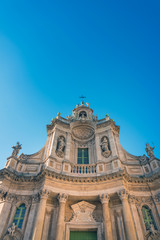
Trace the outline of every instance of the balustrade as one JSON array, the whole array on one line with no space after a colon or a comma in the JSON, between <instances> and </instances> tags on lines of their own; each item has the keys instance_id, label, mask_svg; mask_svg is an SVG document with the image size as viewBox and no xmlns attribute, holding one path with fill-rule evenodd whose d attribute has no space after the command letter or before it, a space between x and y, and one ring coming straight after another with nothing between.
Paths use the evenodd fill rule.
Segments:
<instances>
[{"instance_id":1,"label":"balustrade","mask_svg":"<svg viewBox=\"0 0 160 240\"><path fill-rule=\"evenodd\" d=\"M96 165L94 164L75 164L77 165L72 165L71 169L71 173L86 174L92 174L96 173Z\"/></svg>"}]
</instances>

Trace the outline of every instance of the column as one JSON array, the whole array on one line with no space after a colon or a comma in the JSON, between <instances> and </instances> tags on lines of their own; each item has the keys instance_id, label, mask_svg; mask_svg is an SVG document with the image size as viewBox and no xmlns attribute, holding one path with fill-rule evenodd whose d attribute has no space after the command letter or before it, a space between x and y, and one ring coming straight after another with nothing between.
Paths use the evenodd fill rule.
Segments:
<instances>
[{"instance_id":1,"label":"column","mask_svg":"<svg viewBox=\"0 0 160 240\"><path fill-rule=\"evenodd\" d=\"M160 221L160 193L157 194L153 197L156 207L158 218Z\"/></svg>"},{"instance_id":2,"label":"column","mask_svg":"<svg viewBox=\"0 0 160 240\"><path fill-rule=\"evenodd\" d=\"M40 201L37 214L36 219L34 230L34 234L33 235L32 240L41 240L42 236L43 226L44 222L45 212L46 204L49 193L46 189L45 190L41 190L40 193Z\"/></svg>"},{"instance_id":3,"label":"column","mask_svg":"<svg viewBox=\"0 0 160 240\"><path fill-rule=\"evenodd\" d=\"M57 222L56 238L56 240L63 240L64 238L64 225L65 209L65 204L68 197L66 194L62 193L61 192L58 196L59 204L59 210Z\"/></svg>"},{"instance_id":4,"label":"column","mask_svg":"<svg viewBox=\"0 0 160 240\"><path fill-rule=\"evenodd\" d=\"M12 201L13 201L15 196L12 194L7 194L6 201L0 204L3 204L3 206L1 210L0 217L0 240L2 236L8 225L10 214L11 213Z\"/></svg>"},{"instance_id":5,"label":"column","mask_svg":"<svg viewBox=\"0 0 160 240\"><path fill-rule=\"evenodd\" d=\"M132 217L130 208L128 200L128 194L126 190L124 189L122 190L118 193L118 194L122 202L123 212L125 226L126 234L126 238L129 240L135 240L137 239L134 225Z\"/></svg>"},{"instance_id":6,"label":"column","mask_svg":"<svg viewBox=\"0 0 160 240\"><path fill-rule=\"evenodd\" d=\"M134 196L130 196L130 204L133 217L134 223L135 223L135 227L138 239L141 240L145 239L144 238L143 231L141 225L139 216L137 211L136 202L136 197Z\"/></svg>"},{"instance_id":7,"label":"column","mask_svg":"<svg viewBox=\"0 0 160 240\"><path fill-rule=\"evenodd\" d=\"M24 234L24 238L23 240L33 239L32 238L32 237L34 229L34 221L35 223L36 214L39 202L39 193L36 193L38 194L32 196L32 205L31 205L28 217L26 226Z\"/></svg>"},{"instance_id":8,"label":"column","mask_svg":"<svg viewBox=\"0 0 160 240\"><path fill-rule=\"evenodd\" d=\"M53 210L54 209L50 208L46 210L46 213L44 223L43 232L42 236L42 240L45 240L50 239L49 236L49 230L50 226L51 214Z\"/></svg>"},{"instance_id":9,"label":"column","mask_svg":"<svg viewBox=\"0 0 160 240\"><path fill-rule=\"evenodd\" d=\"M111 240L113 239L112 232L111 219L109 205L109 200L110 198L108 194L103 194L99 196L103 207L103 216L104 226L105 240Z\"/></svg>"}]
</instances>

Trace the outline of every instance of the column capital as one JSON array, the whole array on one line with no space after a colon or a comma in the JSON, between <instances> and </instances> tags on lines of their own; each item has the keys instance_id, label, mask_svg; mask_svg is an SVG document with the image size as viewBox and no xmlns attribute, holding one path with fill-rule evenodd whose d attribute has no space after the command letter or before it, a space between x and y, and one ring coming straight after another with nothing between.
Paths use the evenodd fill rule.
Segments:
<instances>
[{"instance_id":1,"label":"column capital","mask_svg":"<svg viewBox=\"0 0 160 240\"><path fill-rule=\"evenodd\" d=\"M16 196L16 195L11 193L7 193L6 198L7 201L9 202L13 202Z\"/></svg>"},{"instance_id":2,"label":"column capital","mask_svg":"<svg viewBox=\"0 0 160 240\"><path fill-rule=\"evenodd\" d=\"M124 189L123 189L119 191L118 194L121 200L123 201L124 200L128 200L129 193Z\"/></svg>"},{"instance_id":3,"label":"column capital","mask_svg":"<svg viewBox=\"0 0 160 240\"><path fill-rule=\"evenodd\" d=\"M47 199L49 194L51 193L46 189L43 189L39 191L40 200L41 199Z\"/></svg>"},{"instance_id":4,"label":"column capital","mask_svg":"<svg viewBox=\"0 0 160 240\"><path fill-rule=\"evenodd\" d=\"M66 203L67 199L68 199L68 195L64 193L59 193L57 198L59 201L59 203Z\"/></svg>"},{"instance_id":5,"label":"column capital","mask_svg":"<svg viewBox=\"0 0 160 240\"><path fill-rule=\"evenodd\" d=\"M0 200L3 201L4 200L6 195L7 195L7 192L5 192L2 190L0 190Z\"/></svg>"},{"instance_id":6,"label":"column capital","mask_svg":"<svg viewBox=\"0 0 160 240\"><path fill-rule=\"evenodd\" d=\"M109 194L104 193L104 194L99 195L100 200L102 204L106 204L104 203L108 204L110 199L110 198Z\"/></svg>"}]
</instances>

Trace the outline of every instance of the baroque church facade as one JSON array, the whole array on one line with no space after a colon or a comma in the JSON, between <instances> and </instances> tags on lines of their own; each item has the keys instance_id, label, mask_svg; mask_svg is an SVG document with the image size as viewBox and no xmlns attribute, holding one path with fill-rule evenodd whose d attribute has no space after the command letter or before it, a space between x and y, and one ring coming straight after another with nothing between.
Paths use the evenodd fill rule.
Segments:
<instances>
[{"instance_id":1,"label":"baroque church facade","mask_svg":"<svg viewBox=\"0 0 160 240\"><path fill-rule=\"evenodd\" d=\"M88 103L81 102L81 104L76 106L73 110L72 114L65 119L60 114L47 125L47 140L45 146L38 152L32 155L18 154L22 146L18 143L13 148L12 155L8 158L4 169L0 170L0 239L7 240L100 240L143 240L160 239L160 160L155 157L154 152L154 148L146 144L146 151L147 155L139 156L133 156L123 149L119 140L119 132L120 128L107 114L104 119L98 120L97 116L93 115L93 111Z\"/></svg>"}]
</instances>

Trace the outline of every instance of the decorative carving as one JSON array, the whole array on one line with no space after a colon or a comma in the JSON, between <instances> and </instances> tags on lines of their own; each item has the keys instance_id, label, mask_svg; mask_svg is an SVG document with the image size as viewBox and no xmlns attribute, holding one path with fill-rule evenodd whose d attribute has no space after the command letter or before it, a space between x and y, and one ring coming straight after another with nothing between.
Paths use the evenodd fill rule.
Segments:
<instances>
[{"instance_id":1,"label":"decorative carving","mask_svg":"<svg viewBox=\"0 0 160 240\"><path fill-rule=\"evenodd\" d=\"M12 226L8 228L9 235L13 236L15 232L16 227L14 222L13 224L12 222Z\"/></svg>"},{"instance_id":2,"label":"decorative carving","mask_svg":"<svg viewBox=\"0 0 160 240\"><path fill-rule=\"evenodd\" d=\"M2 200L3 201L6 196L7 192L5 192L2 190L0 190L0 200Z\"/></svg>"},{"instance_id":3,"label":"decorative carving","mask_svg":"<svg viewBox=\"0 0 160 240\"><path fill-rule=\"evenodd\" d=\"M19 144L19 143L18 141L16 146L12 146L13 149L12 156L17 157L18 153L19 153L20 149L22 149L21 145L23 144Z\"/></svg>"},{"instance_id":4,"label":"decorative carving","mask_svg":"<svg viewBox=\"0 0 160 240\"><path fill-rule=\"evenodd\" d=\"M145 151L146 149L147 155L151 158L149 159L154 159L155 157L155 156L153 151L155 147L153 147L149 146L148 142L146 145Z\"/></svg>"},{"instance_id":5,"label":"decorative carving","mask_svg":"<svg viewBox=\"0 0 160 240\"><path fill-rule=\"evenodd\" d=\"M64 193L59 193L57 199L58 197L59 203L66 203L67 199L68 199L68 195Z\"/></svg>"},{"instance_id":6,"label":"decorative carving","mask_svg":"<svg viewBox=\"0 0 160 240\"><path fill-rule=\"evenodd\" d=\"M110 199L110 196L107 194L103 194L99 195L100 200L102 204L106 204L104 203L108 204Z\"/></svg>"},{"instance_id":7,"label":"decorative carving","mask_svg":"<svg viewBox=\"0 0 160 240\"><path fill-rule=\"evenodd\" d=\"M160 238L160 232L155 229L153 224L152 223L149 231L146 235L146 238L144 239L151 240L159 240Z\"/></svg>"},{"instance_id":8,"label":"decorative carving","mask_svg":"<svg viewBox=\"0 0 160 240\"><path fill-rule=\"evenodd\" d=\"M32 196L32 201L35 202L39 202L40 198L40 194L38 193Z\"/></svg>"},{"instance_id":9,"label":"decorative carving","mask_svg":"<svg viewBox=\"0 0 160 240\"><path fill-rule=\"evenodd\" d=\"M64 136L60 136L57 141L57 146L56 153L58 157L63 158L64 156L65 144L66 146L65 141L65 137Z\"/></svg>"},{"instance_id":10,"label":"decorative carving","mask_svg":"<svg viewBox=\"0 0 160 240\"><path fill-rule=\"evenodd\" d=\"M143 204L148 204L152 205L153 204L153 200L152 197L148 196L150 197L146 196L148 197L144 196L139 196L129 195L129 202L132 203L136 204L137 206L141 206Z\"/></svg>"},{"instance_id":11,"label":"decorative carving","mask_svg":"<svg viewBox=\"0 0 160 240\"><path fill-rule=\"evenodd\" d=\"M15 224L16 223L12 223L11 227L8 228L7 233L3 239L4 240L22 240L22 234L20 230L20 229L17 228Z\"/></svg>"},{"instance_id":12,"label":"decorative carving","mask_svg":"<svg viewBox=\"0 0 160 240\"><path fill-rule=\"evenodd\" d=\"M120 191L119 190L118 194L121 200L123 201L124 200L128 200L128 196L129 196L128 192L124 189Z\"/></svg>"},{"instance_id":13,"label":"decorative carving","mask_svg":"<svg viewBox=\"0 0 160 240\"><path fill-rule=\"evenodd\" d=\"M91 127L84 125L84 126L82 125L74 128L73 129L72 131L74 136L79 139L82 140L88 139L93 136L94 133L94 129Z\"/></svg>"},{"instance_id":14,"label":"decorative carving","mask_svg":"<svg viewBox=\"0 0 160 240\"><path fill-rule=\"evenodd\" d=\"M84 201L82 201L78 203L71 206L71 208L72 208L74 212L73 215L73 220L72 218L71 222L86 223L91 223L91 222L95 223L95 221L92 215L94 210L96 207L96 206Z\"/></svg>"},{"instance_id":15,"label":"decorative carving","mask_svg":"<svg viewBox=\"0 0 160 240\"><path fill-rule=\"evenodd\" d=\"M102 136L100 147L101 145L101 151L103 156L107 158L108 157L111 155L110 146L109 145L109 141L107 137L105 135L103 138Z\"/></svg>"},{"instance_id":16,"label":"decorative carving","mask_svg":"<svg viewBox=\"0 0 160 240\"><path fill-rule=\"evenodd\" d=\"M143 162L141 163L148 161L149 159L145 154L144 155L139 157L140 162Z\"/></svg>"},{"instance_id":17,"label":"decorative carving","mask_svg":"<svg viewBox=\"0 0 160 240\"><path fill-rule=\"evenodd\" d=\"M16 195L15 194L7 193L6 200L9 202L11 202L15 199Z\"/></svg>"},{"instance_id":18,"label":"decorative carving","mask_svg":"<svg viewBox=\"0 0 160 240\"><path fill-rule=\"evenodd\" d=\"M41 190L40 190L39 194L40 198L47 198L50 193L47 189L43 189Z\"/></svg>"},{"instance_id":19,"label":"decorative carving","mask_svg":"<svg viewBox=\"0 0 160 240\"><path fill-rule=\"evenodd\" d=\"M22 161L26 161L28 159L28 155L22 153L18 158L18 159Z\"/></svg>"}]
</instances>

